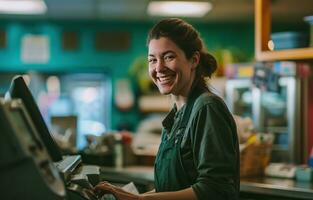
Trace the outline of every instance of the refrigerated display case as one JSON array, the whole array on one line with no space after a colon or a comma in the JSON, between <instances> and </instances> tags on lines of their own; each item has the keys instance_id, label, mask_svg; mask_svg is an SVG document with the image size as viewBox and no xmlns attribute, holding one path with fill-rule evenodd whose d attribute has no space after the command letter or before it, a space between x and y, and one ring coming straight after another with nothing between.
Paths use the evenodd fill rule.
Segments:
<instances>
[{"instance_id":1,"label":"refrigerated display case","mask_svg":"<svg viewBox=\"0 0 313 200\"><path fill-rule=\"evenodd\" d=\"M273 63L269 66L262 63L257 64L264 70L259 73L263 75L257 79L254 77L250 79L231 79L226 81L226 102L230 110L233 114L245 117L252 117L254 128L257 132L272 133L275 139L273 145L271 162L279 162L294 163L298 164L306 162L307 147L308 143L305 139L307 135L308 118L306 112L308 105L308 80L310 78L307 65L290 62L286 63ZM256 70L261 68L256 68Z\"/></svg>"},{"instance_id":2,"label":"refrigerated display case","mask_svg":"<svg viewBox=\"0 0 313 200\"><path fill-rule=\"evenodd\" d=\"M252 118L252 94L251 90L252 86L252 82L251 79L231 79L226 81L226 103L229 109L233 114L238 115L244 117L248 117Z\"/></svg>"},{"instance_id":3,"label":"refrigerated display case","mask_svg":"<svg viewBox=\"0 0 313 200\"><path fill-rule=\"evenodd\" d=\"M303 95L301 90L304 86L300 77L293 76L288 77L281 77L278 82L280 90L275 92L263 90L260 88L254 86L252 91L253 97L255 100L253 106L253 119L256 130L263 132L273 133L275 138L272 150L272 162L282 162L301 163L303 154L301 146L302 144L303 132L302 127L304 127L305 120L301 120L303 109L300 102Z\"/></svg>"},{"instance_id":4,"label":"refrigerated display case","mask_svg":"<svg viewBox=\"0 0 313 200\"><path fill-rule=\"evenodd\" d=\"M5 92L13 77L21 73L27 81L29 87L40 109L40 111L48 126L55 132L59 132L61 136L64 136L63 131L55 130L57 124L52 124L51 118L56 117L63 118L61 117L77 118L77 126L73 134L77 134L74 138L78 139L72 144L79 150L83 149L87 144L86 139L86 135L99 135L111 129L111 121L112 81L108 73L106 72L94 70L87 72L39 72L33 71L17 73L19 72L0 72L0 96L4 96ZM75 123L71 120L67 122L68 128L72 128Z\"/></svg>"}]
</instances>

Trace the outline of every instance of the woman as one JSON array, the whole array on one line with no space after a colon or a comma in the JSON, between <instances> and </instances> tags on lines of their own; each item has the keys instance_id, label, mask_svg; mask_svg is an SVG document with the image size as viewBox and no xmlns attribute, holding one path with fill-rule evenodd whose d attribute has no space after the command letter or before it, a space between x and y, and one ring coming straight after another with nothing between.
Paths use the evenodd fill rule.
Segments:
<instances>
[{"instance_id":1,"label":"woman","mask_svg":"<svg viewBox=\"0 0 313 200\"><path fill-rule=\"evenodd\" d=\"M94 188L99 191L113 193L116 198L124 200L130 199L143 200L169 200L173 199L178 200L186 199L190 200L197 199L206 200L211 199L216 200L223 199L238 199L239 189L239 147L236 130L236 126L232 116L221 99L212 93L205 82L206 77L211 77L217 67L215 58L205 51L203 43L198 33L191 25L180 19L172 18L163 20L154 26L147 37L148 49L149 75L162 94L170 95L175 103L173 108L163 121L162 139L156 159L155 166L155 191L139 195L130 194L106 182L101 183Z\"/></svg>"}]
</instances>

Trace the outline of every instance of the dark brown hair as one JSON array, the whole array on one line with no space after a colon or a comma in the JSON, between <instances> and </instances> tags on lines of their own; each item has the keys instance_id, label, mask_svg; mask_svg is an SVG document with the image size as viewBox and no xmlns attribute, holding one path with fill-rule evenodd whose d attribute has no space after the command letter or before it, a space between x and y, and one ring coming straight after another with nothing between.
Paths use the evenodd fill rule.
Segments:
<instances>
[{"instance_id":1,"label":"dark brown hair","mask_svg":"<svg viewBox=\"0 0 313 200\"><path fill-rule=\"evenodd\" d=\"M200 54L200 60L199 65L196 70L196 79L201 79L202 84L205 84L205 76L210 78L217 68L217 63L215 58L210 54L207 51L204 47L204 44L197 30L193 26L186 22L180 19L176 18L170 18L162 20L155 25L150 31L147 38L147 46L152 39L158 39L162 37L166 37L175 43L179 48L183 50L187 59L190 59L194 54L197 50Z\"/></svg>"}]
</instances>

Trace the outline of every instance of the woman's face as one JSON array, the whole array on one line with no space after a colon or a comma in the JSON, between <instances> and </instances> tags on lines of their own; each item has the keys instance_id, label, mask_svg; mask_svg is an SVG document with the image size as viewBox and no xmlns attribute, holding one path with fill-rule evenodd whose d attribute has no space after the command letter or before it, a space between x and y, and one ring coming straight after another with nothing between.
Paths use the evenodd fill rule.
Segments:
<instances>
[{"instance_id":1,"label":"woman's face","mask_svg":"<svg viewBox=\"0 0 313 200\"><path fill-rule=\"evenodd\" d=\"M191 59L187 59L182 49L179 48L174 42L169 39L165 37L162 37L158 39L153 39L149 42L148 51L149 74L154 83L156 84L161 94L168 94L187 96L191 87L194 77L195 73L195 69L199 61L199 55L195 54Z\"/></svg>"}]
</instances>

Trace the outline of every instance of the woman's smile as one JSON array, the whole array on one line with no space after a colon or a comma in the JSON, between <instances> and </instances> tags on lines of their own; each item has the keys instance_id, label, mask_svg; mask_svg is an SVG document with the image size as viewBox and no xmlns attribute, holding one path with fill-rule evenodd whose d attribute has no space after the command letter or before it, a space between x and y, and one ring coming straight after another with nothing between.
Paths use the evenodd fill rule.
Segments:
<instances>
[{"instance_id":1,"label":"woman's smile","mask_svg":"<svg viewBox=\"0 0 313 200\"><path fill-rule=\"evenodd\" d=\"M159 84L163 86L164 85L168 85L172 84L175 80L175 78L176 76L172 74L173 75L167 74L169 75L157 75L157 79Z\"/></svg>"}]
</instances>

